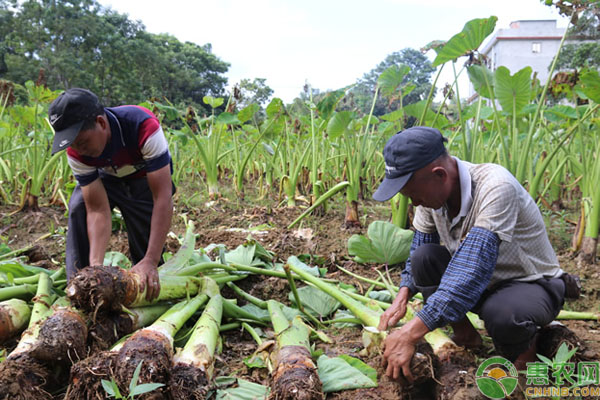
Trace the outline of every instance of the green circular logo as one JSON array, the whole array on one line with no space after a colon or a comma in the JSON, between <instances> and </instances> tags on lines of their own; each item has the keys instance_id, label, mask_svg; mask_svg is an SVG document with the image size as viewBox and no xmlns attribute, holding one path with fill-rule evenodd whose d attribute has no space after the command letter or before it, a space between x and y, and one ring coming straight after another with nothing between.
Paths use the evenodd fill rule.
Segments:
<instances>
[{"instance_id":1,"label":"green circular logo","mask_svg":"<svg viewBox=\"0 0 600 400\"><path fill-rule=\"evenodd\" d=\"M503 399L511 394L516 388L518 381L518 372L512 363L503 357L493 357L484 361L479 367L476 372L476 382L478 387L482 394L492 399Z\"/></svg>"}]
</instances>

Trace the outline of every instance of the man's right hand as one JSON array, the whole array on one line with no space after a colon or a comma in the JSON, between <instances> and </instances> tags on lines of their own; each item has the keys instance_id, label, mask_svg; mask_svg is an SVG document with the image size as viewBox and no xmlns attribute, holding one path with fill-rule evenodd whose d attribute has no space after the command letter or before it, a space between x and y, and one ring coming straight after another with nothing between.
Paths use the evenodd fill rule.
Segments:
<instances>
[{"instance_id":1,"label":"man's right hand","mask_svg":"<svg viewBox=\"0 0 600 400\"><path fill-rule=\"evenodd\" d=\"M405 316L407 308L408 301L411 296L410 290L406 287L402 287L399 292L391 306L381 315L380 320L378 327L378 330L383 331L387 330L392 327L393 327Z\"/></svg>"}]
</instances>

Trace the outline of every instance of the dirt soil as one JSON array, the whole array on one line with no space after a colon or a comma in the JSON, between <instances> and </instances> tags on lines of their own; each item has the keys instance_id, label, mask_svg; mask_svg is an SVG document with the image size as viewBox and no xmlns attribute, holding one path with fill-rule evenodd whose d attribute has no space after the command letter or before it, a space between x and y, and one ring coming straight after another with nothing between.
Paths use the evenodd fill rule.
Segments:
<instances>
[{"instance_id":1,"label":"dirt soil","mask_svg":"<svg viewBox=\"0 0 600 400\"><path fill-rule=\"evenodd\" d=\"M183 206L177 198L172 230L178 237L184 234L184 221L178 215L183 213L196 224L197 239L196 247L205 247L212 243L221 243L232 249L245 242L250 235L275 254L278 260L285 261L289 256L305 254L311 257L311 263L328 269L328 276L354 285L363 293L369 286L339 271L336 266L342 266L366 277L378 278L374 266L357 265L348 255L346 245L348 238L355 233L365 233L369 223L375 220L389 220L389 209L383 205L368 203L360 209L362 227L347 229L343 226L344 210L338 206L321 216L310 216L292 230L286 228L303 210L295 208L247 205L225 200ZM26 253L31 264L54 268L64 264L65 233L67 222L64 207L42 207L41 211L10 215L12 208L1 207L0 240L14 250L32 246ZM326 331L335 344L316 343L317 349L330 356L345 354L362 359L379 371L379 384L377 388L345 391L326 395L326 399L423 399L446 398L434 394L435 381L418 388L404 388L384 376L381 366L381 356L362 356L362 334L359 328L331 329ZM236 330L223 333L223 352L217 357L215 376L235 375L258 383L269 384L269 377L265 369L249 369L241 360L256 351L256 344L245 331ZM564 237L554 237L552 228L550 234L564 270L578 274L582 277L583 295L579 301L567 301L564 308L568 310L597 312L600 299L600 270L595 266L580 266L566 248ZM472 359L465 364L464 360L449 360L438 371L444 371L444 380L436 375L436 380L448 385L456 385L454 399L478 398L474 376L476 368L483 360L496 354L490 340L483 329L484 347L472 353ZM243 288L261 299L273 298L289 304L287 298L289 291L287 282L277 278L251 277L238 283ZM565 325L579 337L587 358L597 361L600 354L600 323L596 321L565 321ZM109 249L127 254L128 248L126 234L121 229L112 235ZM175 252L179 245L176 239L168 238L167 251ZM517 389L511 398L524 398L523 394ZM235 297L229 290L223 290L225 297ZM398 279L399 269L391 273Z\"/></svg>"}]
</instances>

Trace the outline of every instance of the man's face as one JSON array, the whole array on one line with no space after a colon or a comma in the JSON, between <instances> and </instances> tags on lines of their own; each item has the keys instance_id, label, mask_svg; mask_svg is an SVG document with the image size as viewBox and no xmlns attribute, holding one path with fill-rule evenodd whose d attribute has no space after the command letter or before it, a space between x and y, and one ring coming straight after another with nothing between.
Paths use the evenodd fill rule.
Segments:
<instances>
[{"instance_id":1,"label":"man's face","mask_svg":"<svg viewBox=\"0 0 600 400\"><path fill-rule=\"evenodd\" d=\"M107 124L97 121L95 127L84 131L80 131L75 140L71 143L70 147L77 151L79 154L90 157L97 157L101 155L108 142L109 137L109 133L107 130Z\"/></svg>"},{"instance_id":2,"label":"man's face","mask_svg":"<svg viewBox=\"0 0 600 400\"><path fill-rule=\"evenodd\" d=\"M416 171L399 193L411 199L414 206L422 206L434 209L439 209L445 204L450 194L447 172L441 167L435 167L427 166Z\"/></svg>"}]
</instances>

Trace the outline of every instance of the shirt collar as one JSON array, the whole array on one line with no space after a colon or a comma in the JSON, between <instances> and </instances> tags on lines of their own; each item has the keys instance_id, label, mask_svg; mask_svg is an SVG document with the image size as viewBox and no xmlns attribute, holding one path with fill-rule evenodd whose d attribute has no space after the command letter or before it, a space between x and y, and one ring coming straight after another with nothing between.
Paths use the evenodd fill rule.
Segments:
<instances>
[{"instance_id":1,"label":"shirt collar","mask_svg":"<svg viewBox=\"0 0 600 400\"><path fill-rule=\"evenodd\" d=\"M472 192L471 177L468 166L461 160L456 157L452 156L452 158L456 161L458 170L461 193L461 206L460 210L458 214L451 222L451 226L453 226L459 222L461 218L465 217L468 213L473 201L472 198ZM445 207L442 207L434 211L437 213L441 214L446 212Z\"/></svg>"}]
</instances>

